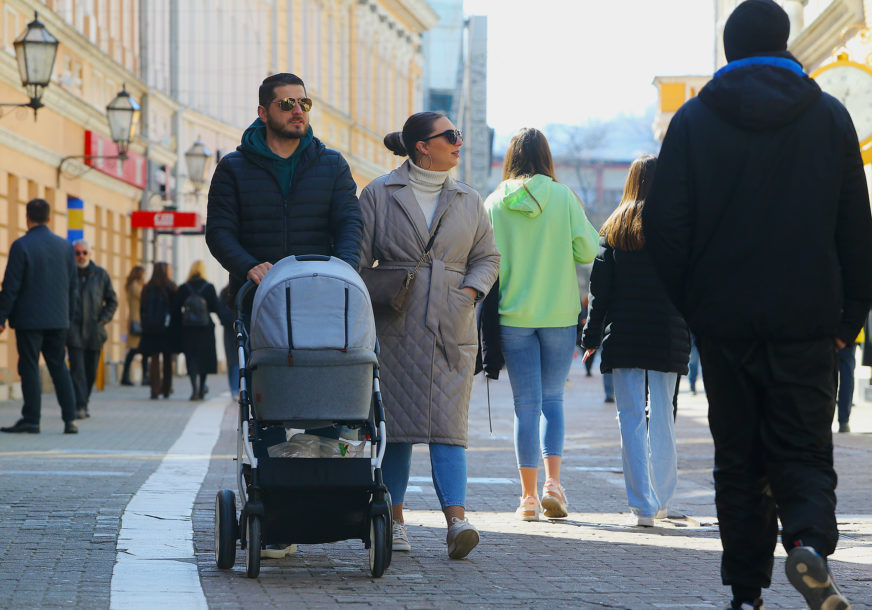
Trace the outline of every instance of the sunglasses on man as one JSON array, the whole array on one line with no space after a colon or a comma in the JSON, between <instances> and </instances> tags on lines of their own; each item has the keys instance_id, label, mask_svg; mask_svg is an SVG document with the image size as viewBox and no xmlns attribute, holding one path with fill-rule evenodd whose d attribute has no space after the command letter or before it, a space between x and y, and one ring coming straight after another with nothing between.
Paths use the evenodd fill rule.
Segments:
<instances>
[{"instance_id":1,"label":"sunglasses on man","mask_svg":"<svg viewBox=\"0 0 872 610\"><path fill-rule=\"evenodd\" d=\"M446 138L449 143L453 145L457 143L458 140L463 141L463 136L461 131L456 129L450 129L427 137L419 140L423 142L442 136Z\"/></svg>"},{"instance_id":2,"label":"sunglasses on man","mask_svg":"<svg viewBox=\"0 0 872 610\"><path fill-rule=\"evenodd\" d=\"M283 111L291 111L298 103L303 112L309 112L313 103L311 99L306 97L297 99L289 97L274 101L274 103L278 104Z\"/></svg>"},{"instance_id":3,"label":"sunglasses on man","mask_svg":"<svg viewBox=\"0 0 872 610\"><path fill-rule=\"evenodd\" d=\"M75 256L85 256L89 253L88 252L87 250L74 250Z\"/></svg>"}]
</instances>

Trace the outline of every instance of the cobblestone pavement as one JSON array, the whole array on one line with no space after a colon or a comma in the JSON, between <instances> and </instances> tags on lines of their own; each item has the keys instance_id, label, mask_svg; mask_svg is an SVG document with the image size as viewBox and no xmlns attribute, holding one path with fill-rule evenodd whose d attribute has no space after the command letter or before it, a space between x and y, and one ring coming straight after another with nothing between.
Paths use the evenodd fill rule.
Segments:
<instances>
[{"instance_id":1,"label":"cobblestone pavement","mask_svg":"<svg viewBox=\"0 0 872 610\"><path fill-rule=\"evenodd\" d=\"M465 561L448 560L444 541L445 526L430 479L427 447L416 447L406 513L412 553L396 554L383 579L370 578L367 554L360 540L300 547L298 553L280 560L264 560L259 579L245 578L241 550L234 570L217 570L212 552L214 494L221 488L234 489L235 407L228 399L220 436L193 510L194 547L190 560L198 563L203 591L210 607L273 607L380 606L413 608L546 606L584 608L722 608L730 596L719 580L720 545L715 522L711 479L712 445L705 418L705 398L681 391L677 432L679 443L679 491L674 508L689 518L669 520L653 530L629 527L614 406L602 403L601 376L586 377L578 362L572 370L566 392L567 438L563 476L571 504L568 519L525 523L513 519L519 488L513 453L511 394L507 378L490 384L494 436L490 437L484 379L476 379L471 406L468 499L469 517L482 533L482 542ZM176 379L177 391L171 400L149 401L147 388L113 388L93 396L90 419L80 423L81 434L64 436L55 397L45 394L41 435L0 435L0 608L107 608L121 515L130 499L156 469L185 426L197 403L186 402L187 380ZM835 435L841 541L831 564L839 584L857 608L872 609L872 508L869 466L872 462L872 404L863 401L860 387L851 423L854 434ZM802 601L783 576L783 551L778 548L772 588L764 592L767 608L802 608ZM0 425L16 421L21 402L0 402ZM208 380L214 394L222 391L222 380L217 375ZM154 607L162 597L159 590L141 607Z\"/></svg>"}]
</instances>

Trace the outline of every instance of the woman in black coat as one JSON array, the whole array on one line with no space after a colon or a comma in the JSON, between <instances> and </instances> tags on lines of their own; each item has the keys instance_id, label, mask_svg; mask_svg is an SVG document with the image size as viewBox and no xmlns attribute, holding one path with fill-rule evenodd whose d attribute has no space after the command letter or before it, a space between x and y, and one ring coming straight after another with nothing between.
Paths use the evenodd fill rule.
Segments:
<instances>
[{"instance_id":1,"label":"woman in black coat","mask_svg":"<svg viewBox=\"0 0 872 610\"><path fill-rule=\"evenodd\" d=\"M177 288L172 279L172 270L166 262L155 262L152 277L143 289L141 297L140 314L142 333L139 348L144 357L150 357L150 365L149 374L152 399L157 399L161 393L167 399L172 391L172 376L173 354L178 352L176 345L177 327L173 324L172 307Z\"/></svg>"},{"instance_id":2,"label":"woman in black coat","mask_svg":"<svg viewBox=\"0 0 872 610\"><path fill-rule=\"evenodd\" d=\"M602 227L601 248L591 272L589 314L581 337L587 360L601 344L601 369L603 373L612 372L622 440L623 469L629 504L638 526L653 526L654 519L665 518L677 484L677 461L672 402L678 376L687 373L690 347L689 331L682 317L669 300L645 248L641 224L642 208L654 176L656 157L645 155L632 163L621 203ZM646 401L646 383L650 400Z\"/></svg>"},{"instance_id":3,"label":"woman in black coat","mask_svg":"<svg viewBox=\"0 0 872 610\"><path fill-rule=\"evenodd\" d=\"M217 362L215 332L215 326L210 313L218 313L219 305L215 287L205 279L205 264L201 261L195 261L192 265L185 283L180 286L174 301L174 315L179 321L181 332L181 349L185 356L186 366L192 387L191 400L202 400L208 391L206 380L207 375L217 373Z\"/></svg>"}]
</instances>

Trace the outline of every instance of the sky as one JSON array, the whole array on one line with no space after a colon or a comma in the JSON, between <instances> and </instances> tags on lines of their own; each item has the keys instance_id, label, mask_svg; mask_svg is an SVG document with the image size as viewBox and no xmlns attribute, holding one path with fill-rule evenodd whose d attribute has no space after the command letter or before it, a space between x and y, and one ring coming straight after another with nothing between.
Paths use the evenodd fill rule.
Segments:
<instances>
[{"instance_id":1,"label":"sky","mask_svg":"<svg viewBox=\"0 0 872 610\"><path fill-rule=\"evenodd\" d=\"M466 15L486 15L488 19L488 122L501 137L525 126L541 128L550 123L583 124L591 120L607 120L622 114L641 115L658 100L653 82L654 76L699 74L712 74L714 59L714 2L710 0L463 0Z\"/></svg>"}]
</instances>

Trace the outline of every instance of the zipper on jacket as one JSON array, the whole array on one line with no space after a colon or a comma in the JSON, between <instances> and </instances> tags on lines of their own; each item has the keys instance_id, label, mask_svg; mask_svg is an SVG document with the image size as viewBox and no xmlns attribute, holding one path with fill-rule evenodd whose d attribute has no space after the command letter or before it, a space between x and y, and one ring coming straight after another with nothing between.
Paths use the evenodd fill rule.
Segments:
<instances>
[{"instance_id":1,"label":"zipper on jacket","mask_svg":"<svg viewBox=\"0 0 872 610\"><path fill-rule=\"evenodd\" d=\"M344 347L341 351L346 353L348 348L349 326L348 316L349 308L349 289L347 284L344 291L345 300L344 305L344 330L345 334Z\"/></svg>"}]
</instances>

